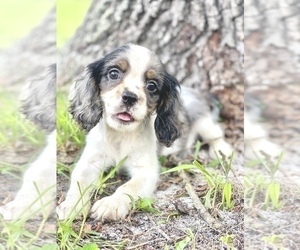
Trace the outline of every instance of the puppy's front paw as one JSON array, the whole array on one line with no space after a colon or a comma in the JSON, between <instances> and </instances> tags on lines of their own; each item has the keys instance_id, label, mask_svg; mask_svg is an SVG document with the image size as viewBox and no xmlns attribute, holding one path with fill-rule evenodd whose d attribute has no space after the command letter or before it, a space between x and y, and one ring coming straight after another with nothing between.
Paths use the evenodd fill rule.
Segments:
<instances>
[{"instance_id":1,"label":"puppy's front paw","mask_svg":"<svg viewBox=\"0 0 300 250\"><path fill-rule=\"evenodd\" d=\"M76 218L80 217L82 215L87 215L90 207L90 203L88 202L84 202L82 199L78 198L67 198L67 199L58 206L57 205L56 212L59 220L63 220L68 219L73 217Z\"/></svg>"},{"instance_id":2,"label":"puppy's front paw","mask_svg":"<svg viewBox=\"0 0 300 250\"><path fill-rule=\"evenodd\" d=\"M53 208L54 204L54 202L49 201L49 199L42 202L35 197L34 195L30 196L31 195L27 195L25 196L19 196L14 200L8 203L1 207L0 208L0 215L2 215L3 219L6 220L13 220L21 218L23 219L26 218L34 218L40 214L42 214L46 216L48 216Z\"/></svg>"},{"instance_id":3,"label":"puppy's front paw","mask_svg":"<svg viewBox=\"0 0 300 250\"><path fill-rule=\"evenodd\" d=\"M233 149L231 145L226 142L225 142L223 138L219 138L219 139L214 140L210 143L209 154L210 158L215 159L220 158L221 160L222 156L219 151L220 151L227 157L231 156L234 150Z\"/></svg>"},{"instance_id":4,"label":"puppy's front paw","mask_svg":"<svg viewBox=\"0 0 300 250\"><path fill-rule=\"evenodd\" d=\"M26 214L25 214L28 208L26 208L26 204L24 207L24 202L20 200L15 200L8 203L1 207L0 208L0 215L2 215L3 219L6 220L12 220L20 218L24 215L26 216Z\"/></svg>"},{"instance_id":5,"label":"puppy's front paw","mask_svg":"<svg viewBox=\"0 0 300 250\"><path fill-rule=\"evenodd\" d=\"M92 214L91 216L96 219L107 220L117 220L124 219L129 212L130 210L130 199L127 195L121 194L122 195L117 194L113 194L113 195L106 197L103 198L95 203L92 208Z\"/></svg>"}]
</instances>

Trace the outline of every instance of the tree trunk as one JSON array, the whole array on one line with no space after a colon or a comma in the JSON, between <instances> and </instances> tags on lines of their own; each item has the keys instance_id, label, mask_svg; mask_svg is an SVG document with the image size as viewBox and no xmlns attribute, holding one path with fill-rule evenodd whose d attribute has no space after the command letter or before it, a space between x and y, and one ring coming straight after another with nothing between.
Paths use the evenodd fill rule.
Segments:
<instances>
[{"instance_id":1,"label":"tree trunk","mask_svg":"<svg viewBox=\"0 0 300 250\"><path fill-rule=\"evenodd\" d=\"M299 190L299 158L300 132L299 128L300 110L300 34L300 5L298 0L283 1L277 0L263 1L247 0L245 6L245 74L246 94L251 93L251 98L247 98L246 108L252 110L252 118L266 129L271 141L282 147L284 154L281 160L264 157L263 162L267 162L268 168L278 167L275 177L270 181L280 183L280 202L284 205L275 211L271 209L264 209L258 196L254 198L253 194L245 195L245 204L254 201L254 205L245 209L245 222L244 245L245 249L264 249L268 243L264 240L270 236L270 232L274 232L278 235L287 236L279 243L282 248L291 249L300 244L295 233L298 229L292 227L294 221L300 222L293 206L298 198L295 190ZM257 182L257 176L266 176L265 183L269 182L263 168L247 169L248 174L247 179L255 186ZM271 160L275 162L270 164ZM285 227L281 225L290 225Z\"/></svg>"},{"instance_id":2,"label":"tree trunk","mask_svg":"<svg viewBox=\"0 0 300 250\"><path fill-rule=\"evenodd\" d=\"M270 86L286 84L299 84L300 76L300 28L300 6L297 0L287 1L274 0L270 1L263 1L247 0L245 8L245 82L250 87L265 85Z\"/></svg>"},{"instance_id":3,"label":"tree trunk","mask_svg":"<svg viewBox=\"0 0 300 250\"><path fill-rule=\"evenodd\" d=\"M54 7L47 15L44 20L25 37L19 41L10 48L0 52L0 84L7 86L13 86L14 83L23 83L26 79L37 75L44 71L49 65L56 63L56 10Z\"/></svg>"},{"instance_id":4,"label":"tree trunk","mask_svg":"<svg viewBox=\"0 0 300 250\"><path fill-rule=\"evenodd\" d=\"M261 111L265 121L268 121L268 133L273 140L290 152L300 152L298 145L300 141L299 137L300 101L299 97L300 91L300 20L300 8L299 1L295 0L287 1L274 0L270 1L262 1L248 0L245 9L245 75L246 93L249 93L260 101ZM252 103L247 103L247 106L251 107Z\"/></svg>"},{"instance_id":5,"label":"tree trunk","mask_svg":"<svg viewBox=\"0 0 300 250\"><path fill-rule=\"evenodd\" d=\"M152 1L148 0L116 1L107 0L99 1L94 0L88 12L82 25L77 31L75 35L61 52L58 61L58 83L63 84L68 83L76 76L81 73L86 65L99 58L112 49L122 44L130 42L145 46L158 54L170 73L174 75L183 85L201 88L209 88L222 85L243 84L243 0L206 1L160 0Z\"/></svg>"}]
</instances>

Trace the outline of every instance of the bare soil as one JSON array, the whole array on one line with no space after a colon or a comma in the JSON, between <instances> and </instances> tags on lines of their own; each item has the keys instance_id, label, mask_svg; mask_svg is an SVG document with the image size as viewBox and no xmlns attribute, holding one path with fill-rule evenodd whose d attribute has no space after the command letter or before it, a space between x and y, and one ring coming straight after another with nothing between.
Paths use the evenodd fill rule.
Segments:
<instances>
[{"instance_id":1,"label":"bare soil","mask_svg":"<svg viewBox=\"0 0 300 250\"><path fill-rule=\"evenodd\" d=\"M300 91L300 85L290 85L276 86L265 89L255 86L249 90L260 100L264 108L262 109L263 123L268 132L272 141L283 147L284 151L283 159L279 166L279 170L276 172L274 181L280 184L281 188L280 193L280 202L282 202L282 207L278 209L266 209L263 205L265 197L265 192L261 192L257 194L255 202L252 207L247 207L247 196L245 203L245 232L244 237L245 245L245 249L300 249L300 237L299 233L300 225L300 208L299 204L300 190L300 152L299 148L300 142L299 117L300 113L300 101L299 97ZM258 174L267 178L269 175L267 170L263 166L258 166L254 168L245 168L245 173L255 178Z\"/></svg>"},{"instance_id":2,"label":"bare soil","mask_svg":"<svg viewBox=\"0 0 300 250\"><path fill-rule=\"evenodd\" d=\"M154 199L154 206L160 213L149 213L136 211L129 215L124 221L114 222L99 222L88 218L85 224L82 239L78 242L79 246L89 243L96 243L102 249L176 249L176 245L184 240L188 241L185 249L279 249L284 247L288 249L299 249L300 243L300 218L299 193L300 165L299 144L300 140L298 119L294 119L297 114L295 108L299 111L299 105L293 93L285 99L282 97L287 95L285 91L278 90L275 95L282 100L287 100L293 104L285 105L284 117L274 118L267 123L271 138L275 142L283 146L286 150L284 158L276 175L276 179L281 185L281 201L284 205L279 209L263 208L265 192L259 192L252 207L248 206L249 197L244 197L244 175L249 174L254 177L258 174L268 176L267 170L260 166L252 168L244 167L243 148L243 132L241 102L236 106L236 110L232 109L228 110L230 119L224 120L224 124L227 140L234 145L237 150L230 177L234 190L233 198L234 206L229 212L221 208L221 196L213 209L205 209L217 224L207 220L207 215L197 209L195 202L186 188L186 181L190 183L193 191L202 203L208 188L200 172L187 173L185 181L179 173L162 175ZM6 175L0 175L1 190L0 195L0 205L12 199L20 186L20 173L18 169L16 176ZM16 156L12 153L5 154L5 159L21 166L32 159L35 149L31 149L26 153ZM52 242L56 225L55 216L51 216L38 243ZM57 199L60 203L68 188L69 180L62 175L57 175ZM80 150L76 152L58 152L60 162L70 165L74 162ZM113 193L117 186L126 181L126 177L118 174L112 181L118 181L118 185L108 186L105 196ZM27 223L26 227L34 232L38 224L34 220ZM221 236L232 236L232 242L226 244L221 240ZM73 223L74 230L78 232L82 222L78 220ZM201 150L199 157L206 164L205 160L206 154L205 150ZM266 96L273 96L274 92ZM271 107L272 100L268 100ZM294 97L293 103L290 97ZM96 200L102 196L96 196Z\"/></svg>"},{"instance_id":3,"label":"bare soil","mask_svg":"<svg viewBox=\"0 0 300 250\"><path fill-rule=\"evenodd\" d=\"M191 241L188 244L185 249L222 249L224 246L220 238L226 235L234 235L234 241L233 243L238 250L243 248L244 215L243 210L243 199L242 184L237 181L237 179L233 179L236 184L233 189L238 190L235 199L235 207L230 211L221 211L217 207L208 212L222 225L217 227L207 222L205 217L196 208L193 200L186 191L184 182L178 174L169 174L167 175L162 175L156 192L154 197L155 201L154 206L160 213L149 213L136 211L128 216L125 221L115 222L101 222L88 219L85 225L85 231L83 235L82 240L79 244L83 245L88 242L96 242L103 249L113 249L112 246L125 246L121 249L163 249L167 246L171 249L175 249L176 243L190 237ZM198 172L186 175L199 199L205 195L208 187ZM118 182L118 185L110 186L106 191L106 195L112 194L117 187L126 181L126 177L118 175L111 182ZM74 222L74 229L79 231L82 222L79 220ZM59 178L58 186L65 186L65 180ZM65 188L58 189L58 196L62 195ZM96 200L102 197L97 195ZM189 237L189 231L193 233Z\"/></svg>"}]
</instances>

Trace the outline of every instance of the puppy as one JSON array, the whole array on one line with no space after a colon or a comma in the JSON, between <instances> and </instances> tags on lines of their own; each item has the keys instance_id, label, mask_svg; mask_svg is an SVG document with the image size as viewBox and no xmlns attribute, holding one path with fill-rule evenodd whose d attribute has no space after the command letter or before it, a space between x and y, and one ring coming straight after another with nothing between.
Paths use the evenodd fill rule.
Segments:
<instances>
[{"instance_id":1,"label":"puppy","mask_svg":"<svg viewBox=\"0 0 300 250\"><path fill-rule=\"evenodd\" d=\"M159 177L159 163L157 158L158 144L168 147L181 135L182 127L192 123L188 129L191 133L184 147L189 147L192 143L196 134L200 133L208 141L214 141L216 146L227 152L230 147L223 139L223 134L220 128L213 120L208 110L201 110L202 104L191 90L184 89L183 93L188 99L183 98L183 104L191 111L189 115L185 114L179 100L180 87L176 79L167 72L159 59L154 53L143 47L131 44L118 48L101 59L88 65L85 75L74 83L70 93L70 112L81 127L90 132L87 136L84 150L72 173L70 187L65 200L57 208L58 219L66 219L78 213L88 214L90 194L101 173L111 166L119 163L122 159L127 158L122 167L126 169L131 178L128 182L121 186L111 195L95 202L91 210L93 218L104 220L116 220L125 218L130 209L131 198L148 197L153 194ZM179 141L170 152L182 147L183 142Z\"/></svg>"},{"instance_id":2,"label":"puppy","mask_svg":"<svg viewBox=\"0 0 300 250\"><path fill-rule=\"evenodd\" d=\"M213 159L222 158L222 154L228 157L232 156L233 149L224 139L224 134L222 129L217 122L219 115L219 108L217 107L216 100L213 96L206 92L200 94L193 89L183 86L180 88L180 102L181 104L179 114L179 119L183 128L182 136L169 147L159 147L160 154L165 155L176 154L180 153L183 158L187 157L190 153L195 143L195 139L201 139L202 144L207 143L209 146L209 157Z\"/></svg>"},{"instance_id":3,"label":"puppy","mask_svg":"<svg viewBox=\"0 0 300 250\"><path fill-rule=\"evenodd\" d=\"M21 96L21 105L20 110L25 116L29 120L35 124L39 128L48 132L48 135L46 145L41 153L35 161L30 164L23 177L23 183L14 200L0 207L0 215L2 215L5 220L12 220L20 218L30 218L38 213L49 214L53 208L55 196L56 172L56 148L55 125L55 108L56 92L55 88L56 76L56 66L54 65L48 68L40 75L30 80Z\"/></svg>"}]
</instances>

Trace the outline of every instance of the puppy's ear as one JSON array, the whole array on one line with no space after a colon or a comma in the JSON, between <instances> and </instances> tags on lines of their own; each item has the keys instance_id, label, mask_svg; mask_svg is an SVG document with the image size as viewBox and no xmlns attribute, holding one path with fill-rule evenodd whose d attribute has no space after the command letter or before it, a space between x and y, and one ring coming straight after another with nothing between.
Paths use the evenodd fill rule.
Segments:
<instances>
[{"instance_id":1,"label":"puppy's ear","mask_svg":"<svg viewBox=\"0 0 300 250\"><path fill-rule=\"evenodd\" d=\"M69 107L69 111L80 127L87 131L89 131L99 122L102 117L103 110L102 103L100 95L100 89L101 73L103 65L103 61L100 60L88 65L84 76L75 81L72 87L70 92L69 99L70 104Z\"/></svg>"},{"instance_id":2,"label":"puppy's ear","mask_svg":"<svg viewBox=\"0 0 300 250\"><path fill-rule=\"evenodd\" d=\"M56 127L56 118L55 114L56 104L56 65L51 65L44 71L39 75L29 80L29 81L25 86L20 97L20 112L25 115L25 117L39 128L45 130L49 132L53 131Z\"/></svg>"},{"instance_id":3,"label":"puppy's ear","mask_svg":"<svg viewBox=\"0 0 300 250\"><path fill-rule=\"evenodd\" d=\"M155 120L155 128L157 139L164 145L168 147L181 135L181 125L179 119L179 111L180 107L179 100L179 94L178 92L180 87L178 81L174 77L167 73L166 72L163 82L162 94L157 107L157 116Z\"/></svg>"}]
</instances>

